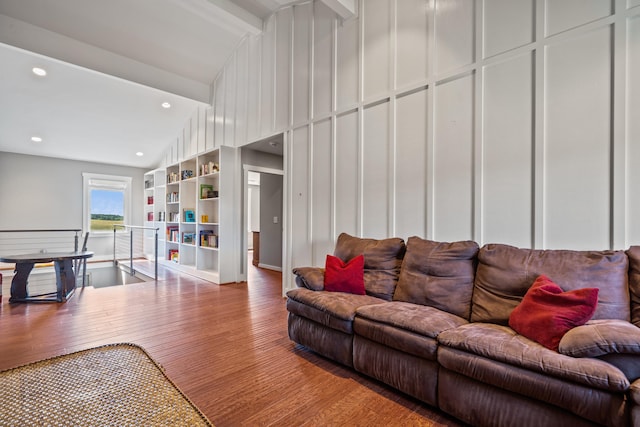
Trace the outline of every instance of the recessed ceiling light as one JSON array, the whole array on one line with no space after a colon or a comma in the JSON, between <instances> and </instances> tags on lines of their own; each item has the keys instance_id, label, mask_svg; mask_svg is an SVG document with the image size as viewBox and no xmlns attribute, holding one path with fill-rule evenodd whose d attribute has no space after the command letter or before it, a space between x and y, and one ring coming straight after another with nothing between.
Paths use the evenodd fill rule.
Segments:
<instances>
[{"instance_id":1,"label":"recessed ceiling light","mask_svg":"<svg viewBox=\"0 0 640 427\"><path fill-rule=\"evenodd\" d=\"M171 107L171 104L168 102L164 102L160 105L164 108L167 109Z\"/></svg>"},{"instance_id":2,"label":"recessed ceiling light","mask_svg":"<svg viewBox=\"0 0 640 427\"><path fill-rule=\"evenodd\" d=\"M45 69L39 67L36 67L32 68L32 71L35 75L40 76L42 77L47 75L47 73Z\"/></svg>"},{"instance_id":3,"label":"recessed ceiling light","mask_svg":"<svg viewBox=\"0 0 640 427\"><path fill-rule=\"evenodd\" d=\"M31 139L31 141L36 142L42 142L42 138L37 136L32 136Z\"/></svg>"},{"instance_id":4,"label":"recessed ceiling light","mask_svg":"<svg viewBox=\"0 0 640 427\"><path fill-rule=\"evenodd\" d=\"M142 152L136 152L136 156L139 156L140 157L144 155L144 153Z\"/></svg>"}]
</instances>

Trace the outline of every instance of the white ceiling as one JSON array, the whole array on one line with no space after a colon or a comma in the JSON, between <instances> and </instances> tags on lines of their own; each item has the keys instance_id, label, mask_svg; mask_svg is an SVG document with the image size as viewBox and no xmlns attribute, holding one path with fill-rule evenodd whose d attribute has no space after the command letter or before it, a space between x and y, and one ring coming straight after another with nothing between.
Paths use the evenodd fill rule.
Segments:
<instances>
[{"instance_id":1,"label":"white ceiling","mask_svg":"<svg viewBox=\"0 0 640 427\"><path fill-rule=\"evenodd\" d=\"M0 0L0 152L12 152L149 168L156 166L167 146L175 140L188 119L198 107L209 104L210 87L216 75L244 36L261 32L263 18L292 1L285 0L58 0ZM47 77L37 77L30 71L36 65L48 71ZM167 100L173 106L165 110L159 105ZM41 136L43 141L35 144L30 136ZM139 151L145 153L141 158L134 154Z\"/></svg>"}]
</instances>

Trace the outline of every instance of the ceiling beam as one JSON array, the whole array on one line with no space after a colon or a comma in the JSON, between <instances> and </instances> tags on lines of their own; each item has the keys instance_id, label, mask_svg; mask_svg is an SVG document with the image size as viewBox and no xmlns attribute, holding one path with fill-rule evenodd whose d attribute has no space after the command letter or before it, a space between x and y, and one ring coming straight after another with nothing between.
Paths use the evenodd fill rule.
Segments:
<instances>
[{"instance_id":1,"label":"ceiling beam","mask_svg":"<svg viewBox=\"0 0 640 427\"><path fill-rule=\"evenodd\" d=\"M226 29L243 33L248 32L255 35L260 34L263 29L263 23L261 19L228 0L173 0L174 3L200 16L210 22L216 25L225 27Z\"/></svg>"},{"instance_id":2,"label":"ceiling beam","mask_svg":"<svg viewBox=\"0 0 640 427\"><path fill-rule=\"evenodd\" d=\"M344 20L354 17L356 14L356 4L355 0L321 0L324 4L330 8L336 13Z\"/></svg>"}]
</instances>

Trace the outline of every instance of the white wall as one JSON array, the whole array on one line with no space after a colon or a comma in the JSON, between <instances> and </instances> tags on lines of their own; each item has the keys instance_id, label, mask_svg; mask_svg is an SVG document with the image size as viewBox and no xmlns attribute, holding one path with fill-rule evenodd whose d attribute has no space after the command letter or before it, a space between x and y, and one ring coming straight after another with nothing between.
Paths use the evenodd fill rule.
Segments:
<instances>
[{"instance_id":1,"label":"white wall","mask_svg":"<svg viewBox=\"0 0 640 427\"><path fill-rule=\"evenodd\" d=\"M260 232L260 185L255 185L249 184L248 187L248 219L247 230L249 233L256 232ZM252 249L251 241L249 241L249 249Z\"/></svg>"},{"instance_id":2,"label":"white wall","mask_svg":"<svg viewBox=\"0 0 640 427\"><path fill-rule=\"evenodd\" d=\"M309 2L285 8L267 20L264 34L245 40L216 80L214 102L216 123L215 144L242 145L283 131L286 135L285 200L290 227L284 271L295 265L322 265L340 231L371 237L418 235L437 240L473 239L481 243L500 242L524 247L585 249L624 248L640 241L640 173L640 77L640 2L636 0L560 0L359 0L358 17L342 23L321 1ZM293 283L285 274L285 289Z\"/></svg>"},{"instance_id":3,"label":"white wall","mask_svg":"<svg viewBox=\"0 0 640 427\"><path fill-rule=\"evenodd\" d=\"M0 152L0 225L0 229L82 229L83 195L83 172L132 177L132 225L143 225L143 169L19 154ZM106 237L89 236L88 249L95 252L95 257L111 259L113 255L113 239L111 234Z\"/></svg>"}]
</instances>

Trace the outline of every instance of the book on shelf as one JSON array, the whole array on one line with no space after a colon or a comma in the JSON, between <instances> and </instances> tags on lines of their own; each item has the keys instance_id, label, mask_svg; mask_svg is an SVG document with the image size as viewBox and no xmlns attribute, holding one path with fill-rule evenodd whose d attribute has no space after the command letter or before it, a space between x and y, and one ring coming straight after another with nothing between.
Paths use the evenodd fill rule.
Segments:
<instances>
[{"instance_id":1,"label":"book on shelf","mask_svg":"<svg viewBox=\"0 0 640 427\"><path fill-rule=\"evenodd\" d=\"M169 172L167 175L167 184L176 183L179 181L179 176L177 172Z\"/></svg>"},{"instance_id":2,"label":"book on shelf","mask_svg":"<svg viewBox=\"0 0 640 427\"><path fill-rule=\"evenodd\" d=\"M211 198L213 193L213 185L207 184L200 184L200 199L204 199Z\"/></svg>"},{"instance_id":3,"label":"book on shelf","mask_svg":"<svg viewBox=\"0 0 640 427\"><path fill-rule=\"evenodd\" d=\"M182 243L187 244L195 244L194 239L195 241L195 236L196 234L192 232L183 232L182 237Z\"/></svg>"},{"instance_id":4,"label":"book on shelf","mask_svg":"<svg viewBox=\"0 0 640 427\"><path fill-rule=\"evenodd\" d=\"M179 213L177 212L169 212L169 222L179 222Z\"/></svg>"},{"instance_id":5,"label":"book on shelf","mask_svg":"<svg viewBox=\"0 0 640 427\"><path fill-rule=\"evenodd\" d=\"M178 263L179 261L179 250L177 249L169 249L168 254L168 259L171 261Z\"/></svg>"},{"instance_id":6,"label":"book on shelf","mask_svg":"<svg viewBox=\"0 0 640 427\"><path fill-rule=\"evenodd\" d=\"M175 203L179 202L179 193L177 192L172 192L167 194L167 202L170 203Z\"/></svg>"},{"instance_id":7,"label":"book on shelf","mask_svg":"<svg viewBox=\"0 0 640 427\"><path fill-rule=\"evenodd\" d=\"M209 161L200 165L200 175L206 175L214 173L219 171L219 165L213 161Z\"/></svg>"},{"instance_id":8,"label":"book on shelf","mask_svg":"<svg viewBox=\"0 0 640 427\"><path fill-rule=\"evenodd\" d=\"M185 209L183 210L184 214L184 222L195 222L195 211L192 209Z\"/></svg>"},{"instance_id":9,"label":"book on shelf","mask_svg":"<svg viewBox=\"0 0 640 427\"><path fill-rule=\"evenodd\" d=\"M179 242L179 233L178 226L167 226L166 231L167 229L167 240L171 242Z\"/></svg>"},{"instance_id":10,"label":"book on shelf","mask_svg":"<svg viewBox=\"0 0 640 427\"><path fill-rule=\"evenodd\" d=\"M213 230L200 230L199 243L201 247L205 247L218 248L218 235L214 234Z\"/></svg>"}]
</instances>

